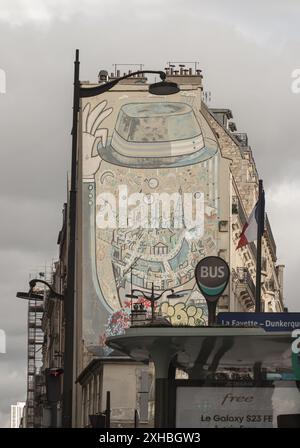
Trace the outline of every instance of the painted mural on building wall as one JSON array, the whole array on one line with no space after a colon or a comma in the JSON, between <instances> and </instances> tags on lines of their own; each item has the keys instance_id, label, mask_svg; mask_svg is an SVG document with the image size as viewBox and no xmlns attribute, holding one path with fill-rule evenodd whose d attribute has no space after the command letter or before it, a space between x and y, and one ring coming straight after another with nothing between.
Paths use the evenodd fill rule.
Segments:
<instances>
[{"instance_id":1,"label":"painted mural on building wall","mask_svg":"<svg viewBox=\"0 0 300 448\"><path fill-rule=\"evenodd\" d=\"M195 266L202 257L217 254L218 216L218 167L219 153L216 138L200 111L199 91L184 91L169 97L154 97L146 91L112 91L92 99L83 99L81 118L82 134L82 166L83 262L83 333L85 342L89 347L103 345L107 335L120 334L130 323L130 300L126 296L132 288L149 293L153 285L158 294L171 288L182 295L179 299L167 299L167 292L157 304L157 310L175 325L203 325L207 318L205 301L197 289L194 277ZM144 300L145 309L150 312L150 304ZM141 294L138 301L144 301Z\"/></svg>"}]
</instances>

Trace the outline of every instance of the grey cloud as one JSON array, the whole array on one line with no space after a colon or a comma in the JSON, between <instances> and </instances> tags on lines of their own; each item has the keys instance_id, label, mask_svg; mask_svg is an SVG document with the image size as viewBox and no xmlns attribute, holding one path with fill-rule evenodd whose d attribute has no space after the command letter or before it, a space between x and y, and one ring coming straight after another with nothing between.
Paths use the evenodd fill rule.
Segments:
<instances>
[{"instance_id":1,"label":"grey cloud","mask_svg":"<svg viewBox=\"0 0 300 448\"><path fill-rule=\"evenodd\" d=\"M62 216L60 212L62 205L59 201L48 201L44 200L34 201L27 198L23 199L8 196L4 198L0 196L0 210L5 210L6 213L2 216L0 240L1 251L10 250L37 252L41 253L50 251L54 252L56 248L57 232L62 220ZM45 232L45 228L50 230Z\"/></svg>"},{"instance_id":2,"label":"grey cloud","mask_svg":"<svg viewBox=\"0 0 300 448\"><path fill-rule=\"evenodd\" d=\"M81 79L96 80L99 68L113 69L112 64L128 62L146 63L145 67L162 69L169 60L199 60L204 76L204 89L212 92L212 106L228 107L232 109L239 131L247 131L260 175L264 178L266 188L273 189L299 178L300 160L298 153L299 132L298 115L300 96L290 93L291 71L300 67L299 48L300 33L298 25L300 6L296 1L267 0L263 2L231 0L226 1L162 0L71 0L38 0L26 2L2 0L0 7L0 20L2 31L0 68L7 72L7 93L0 96L0 133L1 153L0 176L0 276L0 329L5 327L10 348L5 359L0 357L0 426L6 426L10 403L24 398L26 383L24 375L26 353L22 353L26 336L26 304L14 298L16 290L25 290L28 286L28 273L33 270L42 270L42 266L57 256L56 238L61 222L61 207L66 198L66 173L69 168L71 140L73 61L75 48L81 48ZM299 264L298 237L285 236L289 215L299 222L295 204L290 204L283 213L274 200L267 202L281 261L286 264L286 301L296 309L295 284L296 268Z\"/></svg>"}]
</instances>

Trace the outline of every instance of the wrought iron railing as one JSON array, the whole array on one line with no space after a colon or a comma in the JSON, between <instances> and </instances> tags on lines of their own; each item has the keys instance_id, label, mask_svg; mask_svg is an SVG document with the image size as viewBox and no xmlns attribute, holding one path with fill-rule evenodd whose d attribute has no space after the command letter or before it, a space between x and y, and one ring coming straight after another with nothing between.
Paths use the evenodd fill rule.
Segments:
<instances>
[{"instance_id":1,"label":"wrought iron railing","mask_svg":"<svg viewBox=\"0 0 300 448\"><path fill-rule=\"evenodd\" d=\"M233 135L238 141L240 145L240 146L244 147L248 147L248 137L246 133L236 133L236 131Z\"/></svg>"},{"instance_id":2,"label":"wrought iron railing","mask_svg":"<svg viewBox=\"0 0 300 448\"><path fill-rule=\"evenodd\" d=\"M253 296L254 299L255 295L255 285L252 279L252 277L248 269L244 267L238 267L237 270L237 277L240 283L244 284L248 287L251 292Z\"/></svg>"},{"instance_id":3,"label":"wrought iron railing","mask_svg":"<svg viewBox=\"0 0 300 448\"><path fill-rule=\"evenodd\" d=\"M265 220L265 230L271 250L273 259L276 260L277 256L276 255L276 249L277 251L275 240L273 235L268 217L267 213L266 215Z\"/></svg>"}]
</instances>

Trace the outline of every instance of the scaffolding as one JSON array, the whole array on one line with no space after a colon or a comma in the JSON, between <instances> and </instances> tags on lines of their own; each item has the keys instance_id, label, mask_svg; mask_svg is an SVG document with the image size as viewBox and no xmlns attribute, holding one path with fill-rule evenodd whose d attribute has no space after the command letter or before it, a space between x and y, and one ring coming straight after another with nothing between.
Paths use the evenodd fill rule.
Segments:
<instances>
[{"instance_id":1,"label":"scaffolding","mask_svg":"<svg viewBox=\"0 0 300 448\"><path fill-rule=\"evenodd\" d=\"M35 409L36 405L35 400L36 382L36 378L39 373L42 362L42 347L44 339L44 335L42 329L43 302L36 300L28 300L28 355L27 378L27 427L35 427Z\"/></svg>"},{"instance_id":2,"label":"scaffolding","mask_svg":"<svg viewBox=\"0 0 300 448\"><path fill-rule=\"evenodd\" d=\"M44 342L44 333L42 327L42 321L44 309L44 300L40 300L29 298L28 303L28 317L27 334L28 338L27 367L27 391L26 414L26 426L30 428L39 427L41 426L41 417L39 414L39 402L38 398L41 396L43 384L43 376L41 370L43 358L42 350ZM49 268L45 267L43 272L39 272L38 274L31 274L28 279L37 278L44 279L48 281L52 281L53 267ZM44 288L37 292L39 292L44 298L46 292Z\"/></svg>"}]
</instances>

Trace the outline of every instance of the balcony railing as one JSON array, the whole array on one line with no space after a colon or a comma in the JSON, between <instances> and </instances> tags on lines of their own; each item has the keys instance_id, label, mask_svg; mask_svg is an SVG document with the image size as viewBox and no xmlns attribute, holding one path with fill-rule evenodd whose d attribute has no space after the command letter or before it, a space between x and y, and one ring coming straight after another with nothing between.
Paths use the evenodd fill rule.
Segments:
<instances>
[{"instance_id":1,"label":"balcony railing","mask_svg":"<svg viewBox=\"0 0 300 448\"><path fill-rule=\"evenodd\" d=\"M236 286L235 294L238 294L238 299L248 310L254 307L255 303L255 286L250 273L247 268L243 267L238 267L235 271L233 268L232 277L235 282Z\"/></svg>"},{"instance_id":2,"label":"balcony railing","mask_svg":"<svg viewBox=\"0 0 300 448\"><path fill-rule=\"evenodd\" d=\"M240 145L240 146L244 147L248 147L248 137L246 133L236 133L236 131L233 135L238 141Z\"/></svg>"},{"instance_id":3,"label":"balcony railing","mask_svg":"<svg viewBox=\"0 0 300 448\"><path fill-rule=\"evenodd\" d=\"M255 296L255 285L253 281L250 273L247 268L243 267L238 267L237 270L237 274L239 282L243 284L247 285L253 296L253 299Z\"/></svg>"},{"instance_id":4,"label":"balcony railing","mask_svg":"<svg viewBox=\"0 0 300 448\"><path fill-rule=\"evenodd\" d=\"M267 237L271 252L273 260L276 261L277 258L276 251L277 250L275 240L273 235L268 217L267 213L266 215L265 224L265 229L266 237Z\"/></svg>"}]
</instances>

